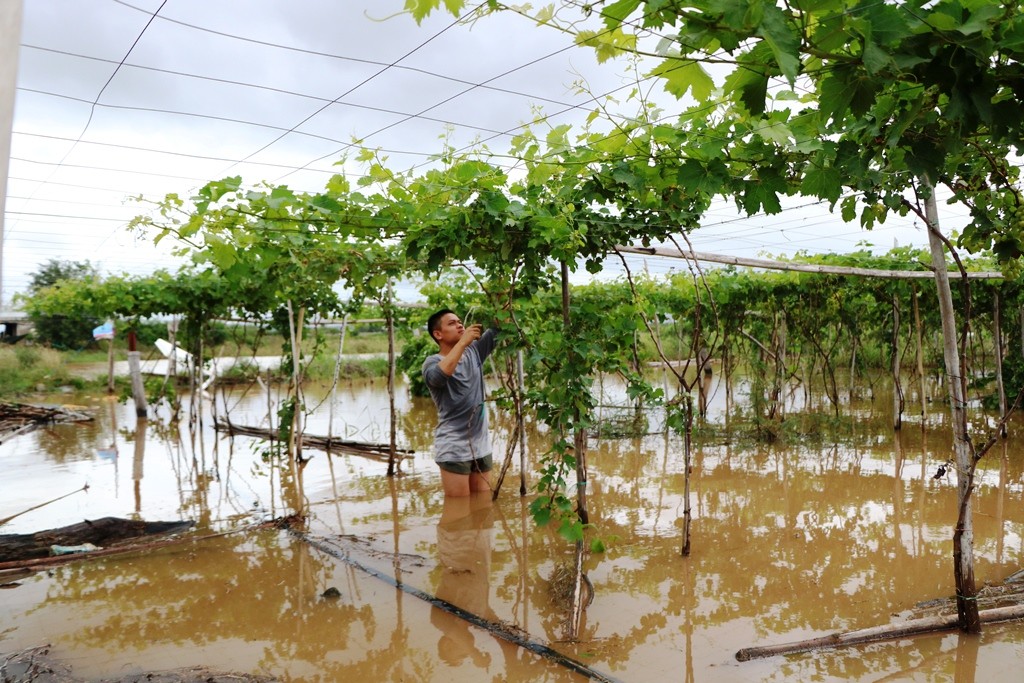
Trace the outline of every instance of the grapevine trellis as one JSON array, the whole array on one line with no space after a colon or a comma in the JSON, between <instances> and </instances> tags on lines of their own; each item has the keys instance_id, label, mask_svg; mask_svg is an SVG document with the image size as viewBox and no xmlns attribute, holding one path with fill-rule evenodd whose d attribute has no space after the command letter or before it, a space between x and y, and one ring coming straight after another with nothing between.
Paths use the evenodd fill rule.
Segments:
<instances>
[{"instance_id":1,"label":"grapevine trellis","mask_svg":"<svg viewBox=\"0 0 1024 683\"><path fill-rule=\"evenodd\" d=\"M556 25L605 57L641 50L648 30L668 29L652 76L675 95L697 100L668 118L637 88L638 113L629 119L610 118L601 107L576 131L540 118L512 139L515 174L486 150L479 156L445 148L433 169L396 171L371 150L359 153L363 173L354 184L342 172L319 193L298 193L285 186L245 189L239 177L209 183L188 203L172 195L133 225L178 240L200 270L193 275L202 295L169 304L160 286L137 298L128 290L98 308L129 318L181 308L197 324L235 307L257 317L269 313L294 350L293 387L285 428L301 434L301 377L298 335L303 317L341 315L365 301L388 302L388 283L405 274L430 278L469 262L477 275L479 312L500 325L507 345L524 353L525 403L551 436L551 449L539 456L532 512L540 523L552 521L580 552L588 528L586 447L596 417L595 376L618 373L635 401L662 406L672 429L691 434L693 377L678 373L683 392L669 393L648 382L636 361L641 338L664 357L666 313L682 328L683 358L720 358L727 377L745 362L754 366L753 412L764 438L785 418L782 391L795 378L819 378L834 414L841 412L841 359L852 381L866 367L882 360L898 386L894 415L902 414L902 355L913 348L920 381L925 366L942 366L947 382L959 493L954 561L961 629L977 632L970 503L976 460L985 453L969 440L966 403L994 365L1002 409L1020 382L1019 371L1002 363L1004 311L1022 302L1014 277L950 286L948 256L960 267L958 247L994 255L986 269L1019 274L1024 244L1019 168L1012 161L1024 123L1019 66L1024 57L1024 20L1017 3L863 3L847 0L804 7L745 0L677 5L636 0L538 10L539 23ZM890 253L887 270L931 270L938 306L920 305L925 292L911 280L857 280L834 273L739 276L694 268L672 288L660 289L627 272L624 285L569 292L568 275L577 270L599 273L616 246L672 242L698 226L716 197L730 198L746 215L780 213L784 197L820 199L867 229L894 214L915 216L928 228L930 254ZM954 246L940 231L936 187L972 213ZM941 330L941 354L926 345L925 330ZM601 19L601 32L575 20L579 12ZM442 4L431 0L416 5L417 20ZM166 291L183 293L177 277L163 276ZM703 63L729 73L717 84ZM459 14L462 2L445 3L443 8ZM343 304L334 286L351 294ZM489 2L481 11L508 9Z\"/></svg>"},{"instance_id":2,"label":"grapevine trellis","mask_svg":"<svg viewBox=\"0 0 1024 683\"><path fill-rule=\"evenodd\" d=\"M938 324L934 306L917 306L919 270L911 277L867 278L863 273L897 260L912 268L923 256L902 250L877 258L866 253L816 258L818 263L774 263L779 273L730 268L701 271L688 259L693 271L660 280L634 276L627 266L625 278L571 288L536 292L517 310L519 330L529 337L535 321L559 319L567 339L597 341L604 357L584 379L615 373L625 378L639 410L664 405L673 428L682 434L685 479L682 553L691 553L689 495L694 419L692 392L707 406L699 390L713 361L718 364L728 391L736 374L766 380L750 385L751 423L761 438L778 438L786 416L782 398L784 385L824 385L837 416L843 403L835 396L834 369L842 362L850 369L848 395L868 389L878 373L889 369L895 386L903 382L901 357L914 350L916 379L923 380L923 368L935 369L941 348L923 345ZM30 303L42 310L89 308L90 315L126 315L125 301L134 302L129 327L144 313L188 315L203 291L218 291L223 298L197 309L204 313L181 327L200 329L211 322L205 310L235 310L238 299L230 287L211 287L209 277L174 278L188 309L165 298L152 309L139 304L168 280L159 274L149 278L64 285L39 295ZM980 314L970 321L976 332L969 347L975 397L992 395L983 379L1002 370L1003 321L988 302L1001 301L1004 307L1021 306L1021 293L1015 283L986 274L967 290L957 289L958 298L971 297L970 311L993 311L991 320ZM420 328L432 308L454 303L478 319L493 320L502 313L485 286L475 289L467 279L443 277L425 289L427 306L396 308L386 298L370 313L392 331L399 318L410 350L417 346L408 330ZM301 370L312 358L300 354L287 363L289 395L276 414L281 423L279 443L287 444L279 482L295 489L289 499L301 510L302 447L333 448L330 439L306 438L302 430ZM507 399L519 431L509 439L496 497L516 446L520 449L520 494L525 494L527 477L523 419L531 384L545 358L528 353L503 355L510 362L493 371L500 381L499 403ZM321 324L341 322L334 373L343 356L346 320L316 319L304 324L292 314L287 319L286 349L301 349L302 328L311 327L315 354L329 352L318 330ZM659 389L644 368L654 361L674 375L676 390ZM583 605L583 543L577 536L575 557L577 584L573 606ZM396 414L390 414L389 472L397 466ZM400 370L415 378L425 350L402 359ZM572 453L582 452L593 434L572 436ZM561 486L569 489L580 480L576 460ZM915 308L914 327L900 325L900 309ZM393 378L399 362L391 344L388 375ZM575 531L566 511L559 523L568 537ZM269 324L252 311L246 320L260 327ZM601 520L577 520L582 533L588 521L598 530ZM534 506L538 521L545 522L545 508ZM589 425L600 430L600 415L593 414ZM115 308L97 308L97 302L119 302ZM229 408L224 400L224 415L218 419L230 423ZM927 401L923 391L918 397L923 416ZM392 407L395 391L393 380L388 383ZM862 264L859 271L837 262ZM195 349L202 358L201 333ZM522 375L513 360L522 357ZM1020 375L1010 367L1008 377Z\"/></svg>"},{"instance_id":3,"label":"grapevine trellis","mask_svg":"<svg viewBox=\"0 0 1024 683\"><path fill-rule=\"evenodd\" d=\"M884 267L899 261L909 268L920 262L922 254L901 250L877 257L864 253L790 261L732 263L760 270L715 269L658 280L628 274L624 279L575 287L568 311L577 324L569 333L593 339L619 340L619 350L594 369L600 374L623 374L633 381L640 407L674 399L674 391L648 396L658 388L644 383L643 368L651 362L679 369L674 385L698 394L703 383L691 381L715 361L731 396L737 371L761 380L751 387L752 422L763 438L775 438L784 416L783 385L799 386L807 393L815 382L823 386L837 416L841 408L840 392L847 397L867 390L886 369L899 397L918 386L916 404L924 418L929 398L921 383L939 364L941 350L932 343L939 323L933 306L918 304L923 294L917 281L932 274L926 270L896 270ZM178 295L165 291L172 278L159 273L134 280L113 279L46 291L28 303L38 311L71 310L98 316L126 316L124 327L153 314L185 316L181 329L199 328L218 319L207 312L238 309L236 292L223 284L213 286L209 275L173 278ZM980 312L970 322L972 343L967 347L973 397L1005 409L1006 395L1015 393L1020 373L1013 362L1003 372L1006 341L1024 339L1024 329L1011 329L1021 318L1000 313L1022 307L1020 287L987 269L967 272L973 284L968 293L958 289L958 299L970 295L972 304L957 307ZM444 278L424 290L429 302L412 308L379 307L365 314L393 329L396 317L411 354L388 364L415 380L424 353L431 348L413 334L433 307L456 305L484 320L498 315L482 288L473 293L473 281ZM522 423L523 392L539 361L535 354L505 354L508 363L493 369L511 406L520 405L516 423ZM533 295L532 311L520 310L519 316L540 319L565 314L560 290ZM340 364L346 321L327 318L312 321L313 354L328 353L319 326L332 323L343 325L334 370ZM619 247L617 251L681 258L692 264L695 254L680 250ZM275 325L252 312L248 318L233 318L234 323L252 323L258 330ZM898 428L906 403L894 405L894 426ZM200 334L189 337L192 350L202 354ZM286 364L295 384L294 369L311 358ZM160 302L146 304L147 296L163 290ZM286 327L286 349L292 346L293 324ZM505 460L509 462L518 436L512 436ZM524 366L522 381L517 380L519 358ZM699 260L714 260L714 255L698 254ZM971 263L984 268L989 264L983 259ZM842 393L838 375L846 374Z\"/></svg>"}]
</instances>

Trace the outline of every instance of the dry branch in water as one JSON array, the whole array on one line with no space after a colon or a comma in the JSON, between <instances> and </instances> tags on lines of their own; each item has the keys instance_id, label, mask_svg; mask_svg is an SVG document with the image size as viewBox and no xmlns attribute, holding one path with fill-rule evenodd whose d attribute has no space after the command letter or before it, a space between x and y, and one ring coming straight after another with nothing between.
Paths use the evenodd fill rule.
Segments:
<instances>
[{"instance_id":1,"label":"dry branch in water","mask_svg":"<svg viewBox=\"0 0 1024 683\"><path fill-rule=\"evenodd\" d=\"M958 614L948 614L840 633L789 643L769 646L745 648L738 651L735 656L738 661L748 661L752 659L860 644L901 638L914 635L952 630L958 627ZM981 623L987 623L1024 619L1024 604L984 610L980 612Z\"/></svg>"},{"instance_id":2,"label":"dry branch in water","mask_svg":"<svg viewBox=\"0 0 1024 683\"><path fill-rule=\"evenodd\" d=\"M90 421L94 419L91 415L61 407L51 407L37 406L7 402L0 402L0 443L19 435L33 430L44 424L67 422Z\"/></svg>"},{"instance_id":3,"label":"dry branch in water","mask_svg":"<svg viewBox=\"0 0 1024 683\"><path fill-rule=\"evenodd\" d=\"M52 546L78 546L89 544L100 547L113 545L138 538L182 532L194 526L192 521L148 522L110 517L88 520L69 526L26 534L0 534L0 566L10 562L49 558Z\"/></svg>"},{"instance_id":4,"label":"dry branch in water","mask_svg":"<svg viewBox=\"0 0 1024 683\"><path fill-rule=\"evenodd\" d=\"M345 440L334 437L329 437L303 434L301 440L303 448L309 447L330 453L346 453L360 456L387 463L390 449L389 444L372 444ZM237 435L250 436L274 441L280 439L277 430L266 427L260 427L240 425L217 419L214 424L215 430L227 432L231 436ZM396 449L397 458L410 458L415 451L400 449Z\"/></svg>"}]
</instances>

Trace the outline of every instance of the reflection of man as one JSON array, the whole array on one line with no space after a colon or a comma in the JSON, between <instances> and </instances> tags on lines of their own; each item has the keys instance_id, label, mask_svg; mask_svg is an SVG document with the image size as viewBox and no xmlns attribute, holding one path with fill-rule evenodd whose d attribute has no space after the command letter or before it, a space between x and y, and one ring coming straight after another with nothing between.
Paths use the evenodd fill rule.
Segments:
<instances>
[{"instance_id":1,"label":"reflection of man","mask_svg":"<svg viewBox=\"0 0 1024 683\"><path fill-rule=\"evenodd\" d=\"M467 497L445 497L443 511L437 527L438 556L441 574L437 590L437 597L485 619L495 621L495 615L489 603L489 580L491 561L491 540L493 521L492 499L489 493L483 492ZM476 666L486 667L491 663L489 654L480 652L476 646L470 623L435 608L431 613L431 622L443 632L438 644L438 653L441 659L451 665L458 666L469 657Z\"/></svg>"}]
</instances>

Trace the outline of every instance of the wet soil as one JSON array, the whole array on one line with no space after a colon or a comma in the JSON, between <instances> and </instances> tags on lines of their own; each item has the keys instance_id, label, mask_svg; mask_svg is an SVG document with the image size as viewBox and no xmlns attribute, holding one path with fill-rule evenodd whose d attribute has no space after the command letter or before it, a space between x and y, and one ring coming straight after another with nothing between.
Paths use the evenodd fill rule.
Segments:
<instances>
[{"instance_id":1,"label":"wet soil","mask_svg":"<svg viewBox=\"0 0 1024 683\"><path fill-rule=\"evenodd\" d=\"M69 667L51 657L49 646L40 646L4 656L0 662L0 683L84 683L87 679L75 678ZM102 678L97 683L272 683L278 679L247 674L218 672L204 667L192 667L183 669L128 675L116 678Z\"/></svg>"}]
</instances>

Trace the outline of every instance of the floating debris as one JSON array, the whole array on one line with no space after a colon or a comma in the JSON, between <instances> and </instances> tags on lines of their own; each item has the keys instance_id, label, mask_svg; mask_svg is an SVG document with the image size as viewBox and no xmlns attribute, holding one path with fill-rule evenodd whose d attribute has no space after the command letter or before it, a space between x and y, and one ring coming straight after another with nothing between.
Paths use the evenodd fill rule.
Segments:
<instances>
[{"instance_id":1,"label":"floating debris","mask_svg":"<svg viewBox=\"0 0 1024 683\"><path fill-rule=\"evenodd\" d=\"M72 410L65 407L45 406L38 406L6 402L0 402L0 443L19 435L33 430L42 425L69 422L93 421L93 416L78 410Z\"/></svg>"}]
</instances>

